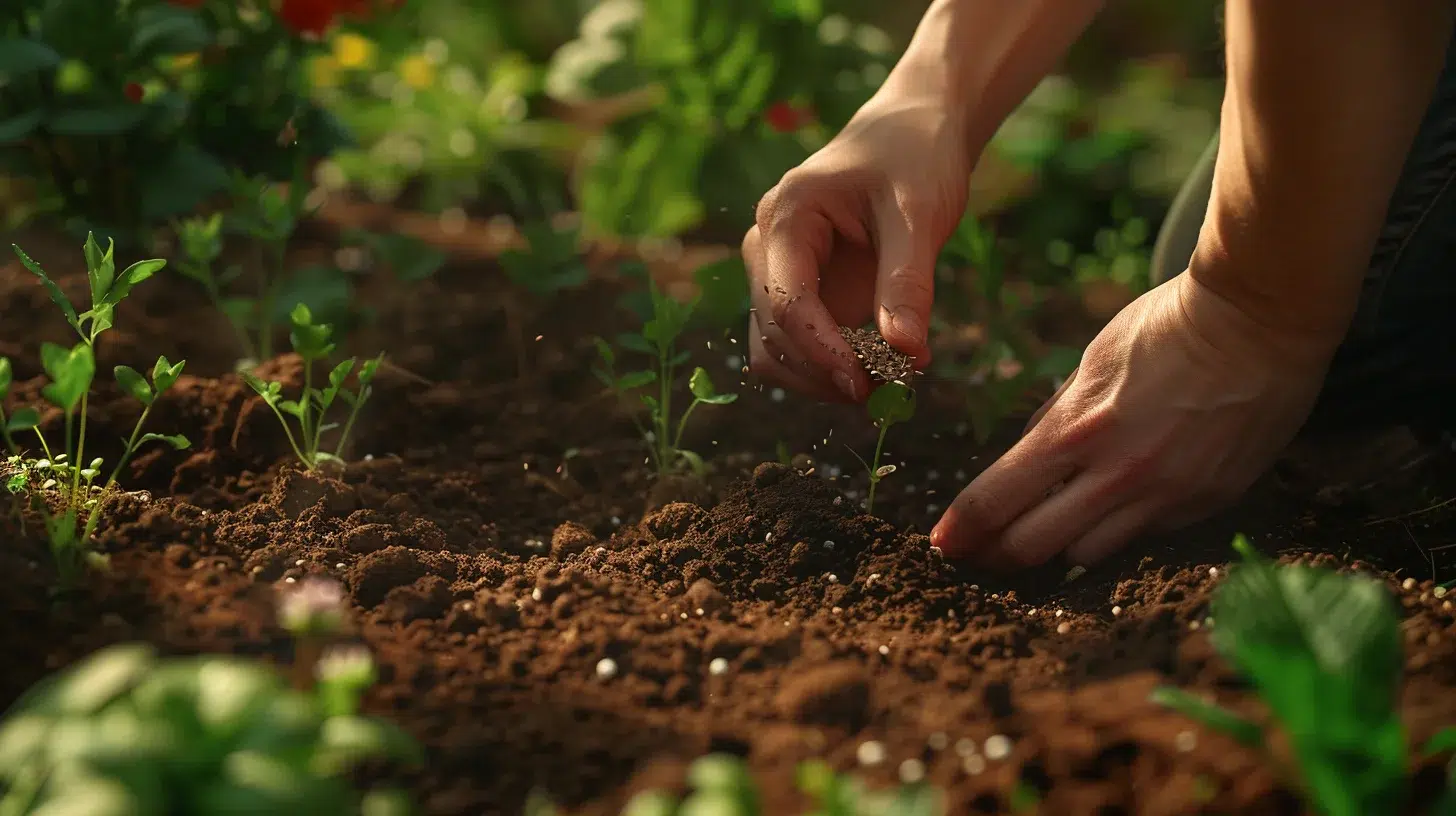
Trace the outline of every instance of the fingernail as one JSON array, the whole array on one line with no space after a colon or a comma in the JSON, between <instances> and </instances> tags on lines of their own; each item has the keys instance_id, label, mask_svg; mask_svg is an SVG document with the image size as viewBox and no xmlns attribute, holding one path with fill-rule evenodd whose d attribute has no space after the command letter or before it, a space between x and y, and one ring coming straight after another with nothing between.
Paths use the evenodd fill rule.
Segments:
<instances>
[{"instance_id":1,"label":"fingernail","mask_svg":"<svg viewBox=\"0 0 1456 816\"><path fill-rule=\"evenodd\" d=\"M926 339L926 331L918 317L910 308L902 306L898 308L892 313L891 324L894 329L917 343L924 343Z\"/></svg>"},{"instance_id":2,"label":"fingernail","mask_svg":"<svg viewBox=\"0 0 1456 816\"><path fill-rule=\"evenodd\" d=\"M858 396L856 392L854 381L852 377L843 371L837 371L833 373L832 378L837 388L852 401L858 401Z\"/></svg>"}]
</instances>

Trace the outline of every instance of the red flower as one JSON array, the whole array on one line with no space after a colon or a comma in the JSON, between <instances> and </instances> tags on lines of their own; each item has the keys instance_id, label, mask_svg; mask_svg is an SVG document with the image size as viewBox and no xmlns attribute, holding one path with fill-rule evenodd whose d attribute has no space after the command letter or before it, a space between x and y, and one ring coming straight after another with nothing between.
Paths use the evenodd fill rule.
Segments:
<instances>
[{"instance_id":1,"label":"red flower","mask_svg":"<svg viewBox=\"0 0 1456 816\"><path fill-rule=\"evenodd\" d=\"M129 82L124 86L123 91L127 99L134 103L140 103L144 95L144 89L139 83L133 82Z\"/></svg>"},{"instance_id":2,"label":"red flower","mask_svg":"<svg viewBox=\"0 0 1456 816\"><path fill-rule=\"evenodd\" d=\"M797 107L786 101L780 100L769 106L764 113L764 119L771 129L780 133L791 133L800 129L813 118L810 109Z\"/></svg>"},{"instance_id":3,"label":"red flower","mask_svg":"<svg viewBox=\"0 0 1456 816\"><path fill-rule=\"evenodd\" d=\"M322 35L331 26L340 10L341 0L282 0L278 10L278 17L291 29L298 34Z\"/></svg>"}]
</instances>

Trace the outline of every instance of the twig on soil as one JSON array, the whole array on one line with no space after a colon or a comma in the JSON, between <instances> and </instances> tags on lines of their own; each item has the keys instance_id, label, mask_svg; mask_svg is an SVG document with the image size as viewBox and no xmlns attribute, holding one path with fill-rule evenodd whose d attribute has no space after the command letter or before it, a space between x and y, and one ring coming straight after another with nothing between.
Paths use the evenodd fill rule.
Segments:
<instances>
[{"instance_id":1,"label":"twig on soil","mask_svg":"<svg viewBox=\"0 0 1456 816\"><path fill-rule=\"evenodd\" d=\"M1425 508L1393 516L1374 519L1366 522L1366 526L1373 526L1378 524L1399 521L1432 512L1456 504L1456 497L1451 497L1435 504L1429 506Z\"/></svg>"}]
</instances>

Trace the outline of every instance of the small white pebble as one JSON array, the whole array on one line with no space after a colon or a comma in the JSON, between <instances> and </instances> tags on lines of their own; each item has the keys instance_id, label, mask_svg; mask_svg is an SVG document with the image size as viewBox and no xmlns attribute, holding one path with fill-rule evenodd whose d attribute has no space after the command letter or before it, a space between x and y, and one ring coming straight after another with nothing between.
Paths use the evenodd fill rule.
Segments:
<instances>
[{"instance_id":1,"label":"small white pebble","mask_svg":"<svg viewBox=\"0 0 1456 816\"><path fill-rule=\"evenodd\" d=\"M944 732L933 732L927 739L927 744L932 750L941 751L945 750L949 744L949 736Z\"/></svg>"},{"instance_id":2,"label":"small white pebble","mask_svg":"<svg viewBox=\"0 0 1456 816\"><path fill-rule=\"evenodd\" d=\"M613 678L618 673L618 665L612 658L602 658L596 665L596 674L598 678L605 680Z\"/></svg>"},{"instance_id":3,"label":"small white pebble","mask_svg":"<svg viewBox=\"0 0 1456 816\"><path fill-rule=\"evenodd\" d=\"M1057 625L1056 632L1059 634L1066 634L1070 632L1070 624L1066 622L1063 622Z\"/></svg>"},{"instance_id":4,"label":"small white pebble","mask_svg":"<svg viewBox=\"0 0 1456 816\"><path fill-rule=\"evenodd\" d=\"M1189 629L1195 631L1200 629L1200 621L1196 620L1189 621Z\"/></svg>"},{"instance_id":5,"label":"small white pebble","mask_svg":"<svg viewBox=\"0 0 1456 816\"><path fill-rule=\"evenodd\" d=\"M831 613L837 615L842 613L843 609L839 606L833 606L831 609Z\"/></svg>"},{"instance_id":6,"label":"small white pebble","mask_svg":"<svg viewBox=\"0 0 1456 816\"><path fill-rule=\"evenodd\" d=\"M983 748L986 758L995 761L1004 759L1010 755L1012 748L1012 742L1010 738L1004 735L998 734L987 738Z\"/></svg>"},{"instance_id":7,"label":"small white pebble","mask_svg":"<svg viewBox=\"0 0 1456 816\"><path fill-rule=\"evenodd\" d=\"M835 546L835 542L831 540L827 540L823 542L823 548L827 550L834 550Z\"/></svg>"},{"instance_id":8,"label":"small white pebble","mask_svg":"<svg viewBox=\"0 0 1456 816\"><path fill-rule=\"evenodd\" d=\"M685 612L680 612L679 615L681 620L687 620L689 615Z\"/></svg>"},{"instance_id":9,"label":"small white pebble","mask_svg":"<svg viewBox=\"0 0 1456 816\"><path fill-rule=\"evenodd\" d=\"M1408 591L1413 589L1416 585L1415 579L1408 577L1401 584L1402 589Z\"/></svg>"},{"instance_id":10,"label":"small white pebble","mask_svg":"<svg viewBox=\"0 0 1456 816\"><path fill-rule=\"evenodd\" d=\"M598 546L595 551L597 555L605 554L607 551L604 546Z\"/></svg>"},{"instance_id":11,"label":"small white pebble","mask_svg":"<svg viewBox=\"0 0 1456 816\"><path fill-rule=\"evenodd\" d=\"M871 573L866 580L866 585L874 582L881 577L881 573Z\"/></svg>"},{"instance_id":12,"label":"small white pebble","mask_svg":"<svg viewBox=\"0 0 1456 816\"><path fill-rule=\"evenodd\" d=\"M888 646L883 644L878 647L878 653L883 656L888 655L890 650Z\"/></svg>"},{"instance_id":13,"label":"small white pebble","mask_svg":"<svg viewBox=\"0 0 1456 816\"><path fill-rule=\"evenodd\" d=\"M926 771L924 763L917 759L911 758L903 761L899 766L898 773L901 782L905 784L914 784L923 780L925 776Z\"/></svg>"},{"instance_id":14,"label":"small white pebble","mask_svg":"<svg viewBox=\"0 0 1456 816\"><path fill-rule=\"evenodd\" d=\"M709 671L711 675L720 676L726 673L729 668L729 663L725 658L719 657L713 659L709 665Z\"/></svg>"},{"instance_id":15,"label":"small white pebble","mask_svg":"<svg viewBox=\"0 0 1456 816\"><path fill-rule=\"evenodd\" d=\"M701 607L697 607L694 611L695 615L700 617L705 615L705 609Z\"/></svg>"},{"instance_id":16,"label":"small white pebble","mask_svg":"<svg viewBox=\"0 0 1456 816\"><path fill-rule=\"evenodd\" d=\"M305 565L305 560L301 558L295 561L295 566L300 566L300 567Z\"/></svg>"},{"instance_id":17,"label":"small white pebble","mask_svg":"<svg viewBox=\"0 0 1456 816\"><path fill-rule=\"evenodd\" d=\"M984 771L986 767L986 759L978 754L965 755L962 761L962 767L965 772L970 775L978 775Z\"/></svg>"},{"instance_id":18,"label":"small white pebble","mask_svg":"<svg viewBox=\"0 0 1456 816\"><path fill-rule=\"evenodd\" d=\"M830 573L825 577L827 581L832 584L837 584L839 579L836 574Z\"/></svg>"},{"instance_id":19,"label":"small white pebble","mask_svg":"<svg viewBox=\"0 0 1456 816\"><path fill-rule=\"evenodd\" d=\"M538 602L543 599L543 595L542 591L539 587L532 590L531 595L531 599Z\"/></svg>"},{"instance_id":20,"label":"small white pebble","mask_svg":"<svg viewBox=\"0 0 1456 816\"><path fill-rule=\"evenodd\" d=\"M1195 732L1191 730L1183 730L1178 733L1175 738L1175 747L1179 752L1186 753L1193 751L1197 744L1197 737Z\"/></svg>"},{"instance_id":21,"label":"small white pebble","mask_svg":"<svg viewBox=\"0 0 1456 816\"><path fill-rule=\"evenodd\" d=\"M962 757L968 757L977 754L977 746L974 740L967 738L961 738L955 742L955 752Z\"/></svg>"},{"instance_id":22,"label":"small white pebble","mask_svg":"<svg viewBox=\"0 0 1456 816\"><path fill-rule=\"evenodd\" d=\"M342 570L346 568L345 562L336 562L335 567L337 569Z\"/></svg>"},{"instance_id":23,"label":"small white pebble","mask_svg":"<svg viewBox=\"0 0 1456 816\"><path fill-rule=\"evenodd\" d=\"M1209 578L1217 578L1219 574L1219 571L1217 567L1210 567L1208 571Z\"/></svg>"},{"instance_id":24,"label":"small white pebble","mask_svg":"<svg viewBox=\"0 0 1456 816\"><path fill-rule=\"evenodd\" d=\"M764 537L764 541L767 543L771 543L773 540L773 532L767 532Z\"/></svg>"},{"instance_id":25,"label":"small white pebble","mask_svg":"<svg viewBox=\"0 0 1456 816\"><path fill-rule=\"evenodd\" d=\"M1061 618L1064 614L1064 610L1060 609L1056 609L1053 617Z\"/></svg>"},{"instance_id":26,"label":"small white pebble","mask_svg":"<svg viewBox=\"0 0 1456 816\"><path fill-rule=\"evenodd\" d=\"M1442 586L1438 586L1434 588L1432 593L1435 598L1439 599L1445 597L1448 591L1446 587Z\"/></svg>"},{"instance_id":27,"label":"small white pebble","mask_svg":"<svg viewBox=\"0 0 1456 816\"><path fill-rule=\"evenodd\" d=\"M837 495L833 500L833 505L838 506L842 505L843 497Z\"/></svg>"},{"instance_id":28,"label":"small white pebble","mask_svg":"<svg viewBox=\"0 0 1456 816\"><path fill-rule=\"evenodd\" d=\"M1112 607L1111 611L1114 616L1120 616L1123 610L1121 606L1116 606L1116 605Z\"/></svg>"},{"instance_id":29,"label":"small white pebble","mask_svg":"<svg viewBox=\"0 0 1456 816\"><path fill-rule=\"evenodd\" d=\"M886 757L886 750L883 744L873 739L862 743L857 748L856 755L858 762L864 766L873 766L882 763Z\"/></svg>"},{"instance_id":30,"label":"small white pebble","mask_svg":"<svg viewBox=\"0 0 1456 816\"><path fill-rule=\"evenodd\" d=\"M289 584L296 583L296 578L292 576L284 577L284 582Z\"/></svg>"}]
</instances>

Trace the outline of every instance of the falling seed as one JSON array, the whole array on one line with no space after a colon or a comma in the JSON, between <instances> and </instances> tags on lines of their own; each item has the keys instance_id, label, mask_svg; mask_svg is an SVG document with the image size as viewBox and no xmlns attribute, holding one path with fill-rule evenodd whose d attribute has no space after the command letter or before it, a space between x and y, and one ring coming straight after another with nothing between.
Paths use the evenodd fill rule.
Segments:
<instances>
[{"instance_id":1,"label":"falling seed","mask_svg":"<svg viewBox=\"0 0 1456 816\"><path fill-rule=\"evenodd\" d=\"M1010 755L1012 748L1012 742L1010 738L1001 734L997 734L988 738L984 744L983 751L987 759L998 761L1004 759Z\"/></svg>"},{"instance_id":2,"label":"falling seed","mask_svg":"<svg viewBox=\"0 0 1456 816\"><path fill-rule=\"evenodd\" d=\"M901 782L908 785L918 783L924 779L926 770L924 763L917 759L911 758L903 761L899 767L898 772Z\"/></svg>"},{"instance_id":3,"label":"falling seed","mask_svg":"<svg viewBox=\"0 0 1456 816\"><path fill-rule=\"evenodd\" d=\"M949 738L947 734L943 732L933 732L927 739L927 744L932 750L939 751L945 750L949 744Z\"/></svg>"},{"instance_id":4,"label":"falling seed","mask_svg":"<svg viewBox=\"0 0 1456 816\"><path fill-rule=\"evenodd\" d=\"M300 558L295 561L295 565L300 567L305 565L305 560Z\"/></svg>"},{"instance_id":5,"label":"falling seed","mask_svg":"<svg viewBox=\"0 0 1456 816\"><path fill-rule=\"evenodd\" d=\"M978 775L984 771L986 767L986 763L985 758L977 754L971 754L964 757L962 761L962 767L965 772L970 775Z\"/></svg>"},{"instance_id":6,"label":"falling seed","mask_svg":"<svg viewBox=\"0 0 1456 816\"><path fill-rule=\"evenodd\" d=\"M858 762L864 766L873 766L882 763L886 757L886 750L883 744L877 741L870 740L862 743L857 748L856 755Z\"/></svg>"},{"instance_id":7,"label":"falling seed","mask_svg":"<svg viewBox=\"0 0 1456 816\"><path fill-rule=\"evenodd\" d=\"M720 676L726 673L729 668L729 663L725 658L719 657L713 659L709 665L709 671L712 676Z\"/></svg>"},{"instance_id":8,"label":"falling seed","mask_svg":"<svg viewBox=\"0 0 1456 816\"><path fill-rule=\"evenodd\" d=\"M1195 732L1191 730L1182 730L1175 737L1175 747L1179 752L1186 753L1193 751L1197 744L1197 736Z\"/></svg>"},{"instance_id":9,"label":"falling seed","mask_svg":"<svg viewBox=\"0 0 1456 816\"><path fill-rule=\"evenodd\" d=\"M608 680L616 676L618 669L617 663L612 658L602 658L596 665L596 674L599 679Z\"/></svg>"},{"instance_id":10,"label":"falling seed","mask_svg":"<svg viewBox=\"0 0 1456 816\"><path fill-rule=\"evenodd\" d=\"M781 388L774 388L770 393L770 398L775 402L782 402L786 397L786 392Z\"/></svg>"},{"instance_id":11,"label":"falling seed","mask_svg":"<svg viewBox=\"0 0 1456 816\"><path fill-rule=\"evenodd\" d=\"M540 341L544 338L544 335L538 335L535 337L535 341L539 342Z\"/></svg>"}]
</instances>

